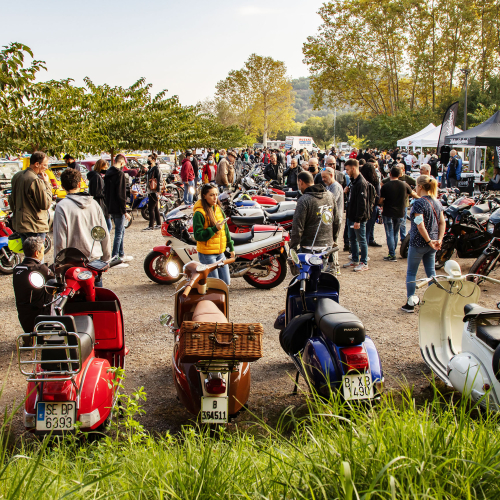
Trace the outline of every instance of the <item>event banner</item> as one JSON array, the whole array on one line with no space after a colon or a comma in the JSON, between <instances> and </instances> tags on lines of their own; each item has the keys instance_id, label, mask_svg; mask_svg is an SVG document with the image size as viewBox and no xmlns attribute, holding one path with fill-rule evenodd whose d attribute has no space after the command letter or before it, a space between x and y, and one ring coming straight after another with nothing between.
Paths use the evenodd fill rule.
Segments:
<instances>
[{"instance_id":1,"label":"event banner","mask_svg":"<svg viewBox=\"0 0 500 500\"><path fill-rule=\"evenodd\" d=\"M451 104L447 110L444 115L439 138L437 146L437 153L439 156L441 147L444 145L444 141L446 136L453 135L454 133L459 103L458 101Z\"/></svg>"}]
</instances>

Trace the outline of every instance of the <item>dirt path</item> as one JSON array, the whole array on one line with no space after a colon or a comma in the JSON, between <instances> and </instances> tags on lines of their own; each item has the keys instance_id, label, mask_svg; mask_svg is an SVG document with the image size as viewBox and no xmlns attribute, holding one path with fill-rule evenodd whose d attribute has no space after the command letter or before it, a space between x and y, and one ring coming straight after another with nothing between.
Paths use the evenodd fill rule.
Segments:
<instances>
[{"instance_id":1,"label":"dirt path","mask_svg":"<svg viewBox=\"0 0 500 500\"><path fill-rule=\"evenodd\" d=\"M127 346L131 349L126 368L126 387L128 391L143 385L148 395L143 422L149 430L159 432L176 431L192 417L177 400L171 374L170 361L173 339L158 322L159 314L173 311L173 287L157 285L149 280L143 271L143 260L153 246L165 242L159 231L141 232L147 224L139 215L126 233L125 254L135 256L128 269L113 269L105 275L104 284L118 294L123 305ZM406 381L415 386L417 394L428 386L427 377L431 374L421 359L418 345L417 314L410 315L399 311L405 300L406 259L401 259L396 263L382 261L387 252L387 246L377 249L369 247L370 271L361 273L344 271L340 277L340 302L359 316L380 352L387 388L396 388ZM304 401L304 395L292 396L294 367L279 345L278 332L272 327L278 311L284 308L285 296L284 286L289 280L273 290L256 290L239 277L231 283L230 320L245 322L262 322L265 332L264 357L252 365L252 385L249 404L252 411L266 420L273 421L280 412L289 405L300 406ZM0 405L0 411L24 397L25 383L17 368L14 340L21 330L18 322L10 276L0 276L0 295L2 302L2 323L0 327L0 379L5 381L5 389ZM482 305L495 308L499 290L493 285L483 286ZM385 244L384 226L376 225L376 240ZM16 416L16 432L22 432L22 412ZM458 260L464 272L471 266L472 260ZM347 253L340 251L340 263L347 262ZM13 358L9 378L5 377ZM421 267L419 277L425 276ZM47 260L52 263L52 253Z\"/></svg>"}]
</instances>

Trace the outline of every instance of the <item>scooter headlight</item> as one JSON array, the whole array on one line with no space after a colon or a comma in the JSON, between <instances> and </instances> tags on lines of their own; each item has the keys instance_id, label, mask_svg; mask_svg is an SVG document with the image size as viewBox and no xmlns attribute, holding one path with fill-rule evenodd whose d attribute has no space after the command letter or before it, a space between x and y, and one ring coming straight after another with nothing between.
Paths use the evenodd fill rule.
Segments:
<instances>
[{"instance_id":1,"label":"scooter headlight","mask_svg":"<svg viewBox=\"0 0 500 500\"><path fill-rule=\"evenodd\" d=\"M78 279L84 281L82 280L87 280L91 278L92 278L93 275L92 272L88 271L84 271L80 273L77 276Z\"/></svg>"},{"instance_id":2,"label":"scooter headlight","mask_svg":"<svg viewBox=\"0 0 500 500\"><path fill-rule=\"evenodd\" d=\"M323 263L323 262L322 258L314 255L310 257L309 258L309 264L312 265L322 265Z\"/></svg>"}]
</instances>

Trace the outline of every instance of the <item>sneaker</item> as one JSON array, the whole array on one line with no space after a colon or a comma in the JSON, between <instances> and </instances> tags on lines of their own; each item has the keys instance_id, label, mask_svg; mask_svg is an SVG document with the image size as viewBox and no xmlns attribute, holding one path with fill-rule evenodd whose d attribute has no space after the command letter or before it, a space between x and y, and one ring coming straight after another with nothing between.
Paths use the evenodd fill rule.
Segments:
<instances>
[{"instance_id":1,"label":"sneaker","mask_svg":"<svg viewBox=\"0 0 500 500\"><path fill-rule=\"evenodd\" d=\"M364 271L369 270L369 269L368 265L363 263L359 263L353 270L356 272Z\"/></svg>"},{"instance_id":2,"label":"sneaker","mask_svg":"<svg viewBox=\"0 0 500 500\"><path fill-rule=\"evenodd\" d=\"M358 266L359 264L359 262L355 262L351 260L349 262L343 265L343 268L354 268Z\"/></svg>"},{"instance_id":3,"label":"sneaker","mask_svg":"<svg viewBox=\"0 0 500 500\"><path fill-rule=\"evenodd\" d=\"M383 258L384 261L397 262L397 260L396 256L393 256L389 255Z\"/></svg>"},{"instance_id":4,"label":"sneaker","mask_svg":"<svg viewBox=\"0 0 500 500\"><path fill-rule=\"evenodd\" d=\"M125 263L121 263L119 264L114 266L114 268L128 268L129 266L130 265Z\"/></svg>"},{"instance_id":5,"label":"sneaker","mask_svg":"<svg viewBox=\"0 0 500 500\"><path fill-rule=\"evenodd\" d=\"M352 259L352 255L349 255L348 257L351 261ZM370 261L370 257L367 257L367 261Z\"/></svg>"},{"instance_id":6,"label":"sneaker","mask_svg":"<svg viewBox=\"0 0 500 500\"><path fill-rule=\"evenodd\" d=\"M405 305L401 307L401 310L407 313L414 313L414 311L415 307L410 305L407 302Z\"/></svg>"},{"instance_id":7,"label":"sneaker","mask_svg":"<svg viewBox=\"0 0 500 500\"><path fill-rule=\"evenodd\" d=\"M120 257L123 263L124 262L129 262L133 260L135 258L132 256L124 256Z\"/></svg>"},{"instance_id":8,"label":"sneaker","mask_svg":"<svg viewBox=\"0 0 500 500\"><path fill-rule=\"evenodd\" d=\"M350 252L350 247L348 246L344 246L343 251L346 252Z\"/></svg>"},{"instance_id":9,"label":"sneaker","mask_svg":"<svg viewBox=\"0 0 500 500\"><path fill-rule=\"evenodd\" d=\"M340 268L339 270L338 270L334 273L336 276L340 276L341 274Z\"/></svg>"},{"instance_id":10,"label":"sneaker","mask_svg":"<svg viewBox=\"0 0 500 500\"><path fill-rule=\"evenodd\" d=\"M155 225L154 228L156 230L161 229L161 225Z\"/></svg>"},{"instance_id":11,"label":"sneaker","mask_svg":"<svg viewBox=\"0 0 500 500\"><path fill-rule=\"evenodd\" d=\"M143 231L151 231L155 228L149 226L147 227L142 230Z\"/></svg>"},{"instance_id":12,"label":"sneaker","mask_svg":"<svg viewBox=\"0 0 500 500\"><path fill-rule=\"evenodd\" d=\"M376 242L377 241L373 241L369 243L368 246L377 247L382 247L383 245Z\"/></svg>"}]
</instances>

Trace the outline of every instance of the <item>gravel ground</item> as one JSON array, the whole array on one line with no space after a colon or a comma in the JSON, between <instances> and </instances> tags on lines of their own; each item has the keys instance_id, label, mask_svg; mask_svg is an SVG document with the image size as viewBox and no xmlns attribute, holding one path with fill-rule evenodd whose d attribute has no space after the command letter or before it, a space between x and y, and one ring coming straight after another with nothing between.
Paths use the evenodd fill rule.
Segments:
<instances>
[{"instance_id":1,"label":"gravel ground","mask_svg":"<svg viewBox=\"0 0 500 500\"><path fill-rule=\"evenodd\" d=\"M159 231L141 232L147 224L139 214L126 232L125 243L125 254L135 256L128 269L111 269L104 277L105 286L114 290L120 298L124 313L127 345L130 349L126 369L126 388L129 392L142 385L147 393L146 413L141 419L148 430L161 433L178 431L182 425L192 422L192 417L177 400L170 367L173 338L158 322L160 313L173 311L173 286L161 286L150 281L143 271L143 260L153 246L165 242ZM406 259L400 259L395 263L382 261L388 250L385 245L381 248L369 248L370 270L360 274L345 269L340 277L340 303L359 316L380 352L387 389L396 389L406 381L415 387L415 394L426 393L430 371L422 361L418 344L418 314L409 315L399 310L405 300ZM252 383L249 405L251 412L272 423L287 406L301 406L306 399L302 393L292 397L294 371L293 366L279 345L278 332L272 327L278 311L284 308L285 294L284 286L290 281L290 275L283 284L272 290L259 290L252 287L241 278L234 279L231 285L230 320L238 322L260 322L265 326L264 358L252 364ZM0 411L25 397L25 383L16 366L15 337L22 332L18 322L10 276L0 276L0 295L2 299L2 325L0 329L0 377L4 382L4 391L0 406ZM499 294L494 285L482 286L481 305L494 308ZM385 233L382 225L376 225L376 240L385 244ZM22 415L19 411L15 421L15 434L22 433ZM463 272L467 271L474 260L459 260ZM347 253L340 251L340 264L347 262ZM239 420L248 418L248 412L238 416ZM422 265L418 277L424 277ZM52 252L46 261L52 262Z\"/></svg>"}]
</instances>

